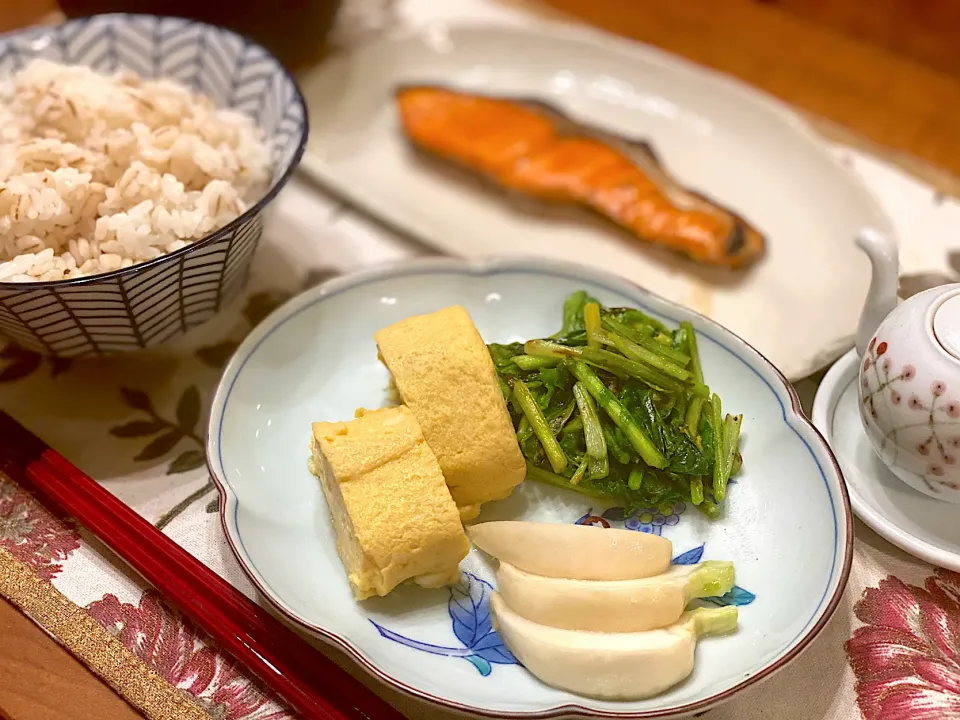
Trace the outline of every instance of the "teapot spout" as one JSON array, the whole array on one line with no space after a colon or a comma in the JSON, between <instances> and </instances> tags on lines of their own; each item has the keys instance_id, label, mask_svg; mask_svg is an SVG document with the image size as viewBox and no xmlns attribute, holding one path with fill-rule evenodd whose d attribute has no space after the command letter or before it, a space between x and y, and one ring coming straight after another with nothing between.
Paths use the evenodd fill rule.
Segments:
<instances>
[{"instance_id":1,"label":"teapot spout","mask_svg":"<svg viewBox=\"0 0 960 720\"><path fill-rule=\"evenodd\" d=\"M871 282L859 323L856 339L856 348L858 355L863 356L871 339L883 321L896 307L899 281L899 263L897 246L892 239L872 229L864 228L857 236L856 243L869 257L872 269Z\"/></svg>"}]
</instances>

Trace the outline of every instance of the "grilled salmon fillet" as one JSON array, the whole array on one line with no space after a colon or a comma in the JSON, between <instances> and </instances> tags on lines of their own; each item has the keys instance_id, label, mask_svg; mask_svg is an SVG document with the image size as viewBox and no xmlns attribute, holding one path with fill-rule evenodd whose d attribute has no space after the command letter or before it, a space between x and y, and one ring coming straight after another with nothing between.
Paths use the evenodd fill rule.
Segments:
<instances>
[{"instance_id":1,"label":"grilled salmon fillet","mask_svg":"<svg viewBox=\"0 0 960 720\"><path fill-rule=\"evenodd\" d=\"M742 268L763 255L765 238L738 215L681 185L666 172L647 143L628 140L575 122L545 103L464 93L437 86L399 87L396 100L404 133L415 147L481 175L502 189L547 202L585 205L641 239L680 252L698 263L713 267Z\"/></svg>"}]
</instances>

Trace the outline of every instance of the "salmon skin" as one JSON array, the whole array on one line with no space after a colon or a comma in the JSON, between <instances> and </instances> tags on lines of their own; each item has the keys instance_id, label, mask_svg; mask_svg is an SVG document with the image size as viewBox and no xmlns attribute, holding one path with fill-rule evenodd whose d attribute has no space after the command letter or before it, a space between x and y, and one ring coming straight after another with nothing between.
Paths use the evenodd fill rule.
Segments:
<instances>
[{"instance_id":1,"label":"salmon skin","mask_svg":"<svg viewBox=\"0 0 960 720\"><path fill-rule=\"evenodd\" d=\"M546 102L471 94L437 86L404 86L396 89L396 102L405 136L416 148L472 171L505 190L543 201L584 206L613 221L639 239L672 249L703 265L733 269L745 267L763 255L765 238L740 216L680 184L669 175L648 144L577 123Z\"/></svg>"}]
</instances>

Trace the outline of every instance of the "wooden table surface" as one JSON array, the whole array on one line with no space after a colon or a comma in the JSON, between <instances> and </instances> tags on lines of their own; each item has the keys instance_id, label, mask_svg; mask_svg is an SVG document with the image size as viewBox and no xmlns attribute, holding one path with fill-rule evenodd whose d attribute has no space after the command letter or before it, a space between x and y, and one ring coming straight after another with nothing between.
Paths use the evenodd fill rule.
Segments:
<instances>
[{"instance_id":1,"label":"wooden table surface","mask_svg":"<svg viewBox=\"0 0 960 720\"><path fill-rule=\"evenodd\" d=\"M960 195L960 122L956 121L960 102L960 3L956 0L874 0L868 4L858 0L786 0L762 2L752 0L545 0L546 5L588 23L658 46L746 80L806 111L823 134L874 152L946 191ZM7 720L126 720L142 717L4 600L0 599L0 718ZM57 9L52 0L0 0L0 32L38 21Z\"/></svg>"}]
</instances>

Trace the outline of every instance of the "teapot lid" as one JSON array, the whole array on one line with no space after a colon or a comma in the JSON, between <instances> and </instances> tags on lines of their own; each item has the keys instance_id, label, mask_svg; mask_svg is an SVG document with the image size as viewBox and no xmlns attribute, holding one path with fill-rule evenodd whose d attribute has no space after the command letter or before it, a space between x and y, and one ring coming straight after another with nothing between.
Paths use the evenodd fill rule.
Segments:
<instances>
[{"instance_id":1,"label":"teapot lid","mask_svg":"<svg viewBox=\"0 0 960 720\"><path fill-rule=\"evenodd\" d=\"M933 330L934 336L943 349L955 359L960 360L960 292L947 298L935 311L933 319Z\"/></svg>"}]
</instances>

